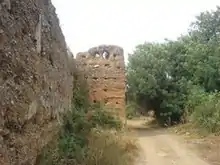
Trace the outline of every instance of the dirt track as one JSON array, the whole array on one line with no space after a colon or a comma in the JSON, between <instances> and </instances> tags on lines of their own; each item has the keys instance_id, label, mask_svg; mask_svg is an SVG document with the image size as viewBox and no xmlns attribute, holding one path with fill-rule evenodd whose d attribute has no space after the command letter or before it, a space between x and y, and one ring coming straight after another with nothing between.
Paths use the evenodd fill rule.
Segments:
<instances>
[{"instance_id":1,"label":"dirt track","mask_svg":"<svg viewBox=\"0 0 220 165\"><path fill-rule=\"evenodd\" d=\"M137 134L141 148L142 148L141 156L142 157L138 160L136 165L209 165L209 164L205 162L195 154L192 150L188 149L182 138L175 135L174 135L163 129L155 128L146 128L148 127L142 125L143 122L137 121L133 121L128 123L130 125L136 129L137 133Z\"/></svg>"}]
</instances>

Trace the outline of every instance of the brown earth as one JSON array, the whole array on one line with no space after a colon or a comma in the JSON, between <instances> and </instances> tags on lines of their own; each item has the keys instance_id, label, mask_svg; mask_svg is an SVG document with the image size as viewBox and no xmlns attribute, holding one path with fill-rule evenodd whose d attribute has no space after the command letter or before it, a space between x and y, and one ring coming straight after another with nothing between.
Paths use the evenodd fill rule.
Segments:
<instances>
[{"instance_id":1,"label":"brown earth","mask_svg":"<svg viewBox=\"0 0 220 165\"><path fill-rule=\"evenodd\" d=\"M180 125L170 129L173 132L184 137L185 141L189 147L198 153L198 155L208 162L213 165L220 165L220 137L219 135L209 134L202 132L202 130L199 130L192 126L192 124L188 123L189 124Z\"/></svg>"},{"instance_id":2,"label":"brown earth","mask_svg":"<svg viewBox=\"0 0 220 165\"><path fill-rule=\"evenodd\" d=\"M138 138L141 149L142 150L140 158L137 161L136 165L208 165L210 164L206 162L200 157L199 156L196 151L195 151L187 145L183 138L179 136L169 132L167 129L157 128L153 128L145 125L146 121L144 120L139 120L135 121L129 121L127 122L129 127L134 129Z\"/></svg>"}]
</instances>

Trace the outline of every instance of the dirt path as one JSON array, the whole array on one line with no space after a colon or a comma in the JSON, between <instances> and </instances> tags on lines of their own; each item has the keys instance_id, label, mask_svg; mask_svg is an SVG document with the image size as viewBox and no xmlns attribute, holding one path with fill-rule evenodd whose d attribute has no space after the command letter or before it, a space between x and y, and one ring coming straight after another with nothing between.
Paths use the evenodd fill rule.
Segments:
<instances>
[{"instance_id":1,"label":"dirt path","mask_svg":"<svg viewBox=\"0 0 220 165\"><path fill-rule=\"evenodd\" d=\"M192 151L188 149L186 145L182 139L176 135L171 134L167 131L163 129L155 128L146 128L148 127L141 125L143 124L139 121L132 121L131 125L136 130L140 145L142 149L142 154L136 165L209 165L209 164L205 162L200 158Z\"/></svg>"}]
</instances>

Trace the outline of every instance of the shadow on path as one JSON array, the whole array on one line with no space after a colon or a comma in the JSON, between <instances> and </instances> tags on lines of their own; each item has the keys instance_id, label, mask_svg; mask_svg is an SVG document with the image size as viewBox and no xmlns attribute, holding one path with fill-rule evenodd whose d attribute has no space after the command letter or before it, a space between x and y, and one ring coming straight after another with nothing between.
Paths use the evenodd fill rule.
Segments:
<instances>
[{"instance_id":1,"label":"shadow on path","mask_svg":"<svg viewBox=\"0 0 220 165\"><path fill-rule=\"evenodd\" d=\"M135 131L137 133L138 137L155 136L161 135L164 134L168 134L167 130L165 129L167 128L163 128L155 124L150 124L152 123L151 119L150 121L146 120L136 121L128 120L127 123L128 128L131 130Z\"/></svg>"}]
</instances>

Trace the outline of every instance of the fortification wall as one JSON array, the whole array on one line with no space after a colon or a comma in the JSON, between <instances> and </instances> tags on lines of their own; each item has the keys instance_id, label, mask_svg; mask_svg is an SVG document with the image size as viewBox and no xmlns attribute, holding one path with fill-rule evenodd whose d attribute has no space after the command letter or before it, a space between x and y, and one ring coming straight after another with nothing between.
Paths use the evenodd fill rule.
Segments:
<instances>
[{"instance_id":1,"label":"fortification wall","mask_svg":"<svg viewBox=\"0 0 220 165\"><path fill-rule=\"evenodd\" d=\"M99 45L101 46L91 48L86 52L78 53L76 57L77 66L80 71L84 75L87 80L89 88L89 94L91 102L95 102L99 101L104 103L108 107L113 108L117 111L113 112L120 116L124 118L125 112L125 69L123 49L121 47L113 45Z\"/></svg>"},{"instance_id":2,"label":"fortification wall","mask_svg":"<svg viewBox=\"0 0 220 165\"><path fill-rule=\"evenodd\" d=\"M44 146L54 138L62 121L62 114L69 109L72 93L72 73L74 65L72 63L73 58L68 56L65 40L59 25L59 21L55 13L55 9L50 0L0 0L0 165L34 165L38 154Z\"/></svg>"}]
</instances>

